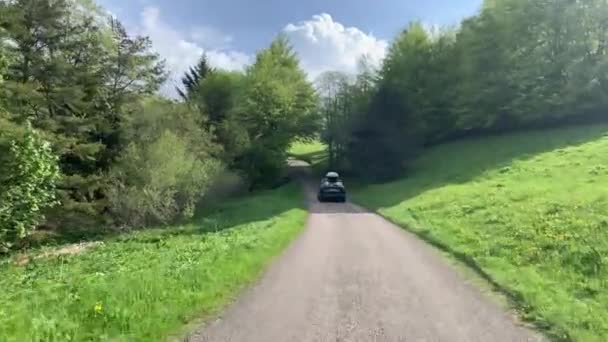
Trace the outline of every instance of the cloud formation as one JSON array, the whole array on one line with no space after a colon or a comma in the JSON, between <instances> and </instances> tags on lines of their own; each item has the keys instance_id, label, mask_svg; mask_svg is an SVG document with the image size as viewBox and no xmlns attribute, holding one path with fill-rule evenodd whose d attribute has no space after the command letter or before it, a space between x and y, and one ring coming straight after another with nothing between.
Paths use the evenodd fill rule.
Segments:
<instances>
[{"instance_id":1,"label":"cloud formation","mask_svg":"<svg viewBox=\"0 0 608 342\"><path fill-rule=\"evenodd\" d=\"M233 41L233 37L225 34L219 30L212 27L202 26L197 26L191 30L190 34L190 38L195 42L199 43L204 48L209 49L226 48L230 46Z\"/></svg>"},{"instance_id":2,"label":"cloud formation","mask_svg":"<svg viewBox=\"0 0 608 342\"><path fill-rule=\"evenodd\" d=\"M336 21L328 14L323 13L312 17L311 19L286 25L282 31L288 37L299 57L303 68L312 80L324 71L340 71L349 74L356 74L360 59L365 56L373 66L379 66L386 53L388 42L365 33L356 27L347 27ZM170 74L167 82L160 91L165 95L173 97L177 95L174 87L180 84L180 78L189 67L196 64L203 53L206 53L210 63L214 67L229 70L242 70L254 60L253 56L232 48L233 38L214 28L202 26L193 27L186 32L178 31L162 19L160 9L149 5L142 10L136 33L150 37L153 43L153 48L165 61Z\"/></svg>"},{"instance_id":3,"label":"cloud formation","mask_svg":"<svg viewBox=\"0 0 608 342\"><path fill-rule=\"evenodd\" d=\"M242 70L251 60L251 56L238 51L225 49L226 45L231 42L231 37L227 36L216 30L200 27L194 28L189 37L175 29L162 20L160 10L155 7L145 7L141 14L141 22L137 30L139 34L150 37L153 43L153 48L166 62L167 67L170 73L168 81L161 89L162 93L172 97L176 96L175 88L184 72L191 66L196 64L203 53L207 54L210 64L214 67L230 70Z\"/></svg>"},{"instance_id":4,"label":"cloud formation","mask_svg":"<svg viewBox=\"0 0 608 342\"><path fill-rule=\"evenodd\" d=\"M365 55L373 66L378 66L384 58L388 46L388 42L365 33L356 27L346 27L332 18L329 14L323 13L312 17L311 19L294 24L288 24L283 30L290 40L299 56L303 67L313 78L326 70L341 71L350 74L356 74L359 60Z\"/></svg>"}]
</instances>

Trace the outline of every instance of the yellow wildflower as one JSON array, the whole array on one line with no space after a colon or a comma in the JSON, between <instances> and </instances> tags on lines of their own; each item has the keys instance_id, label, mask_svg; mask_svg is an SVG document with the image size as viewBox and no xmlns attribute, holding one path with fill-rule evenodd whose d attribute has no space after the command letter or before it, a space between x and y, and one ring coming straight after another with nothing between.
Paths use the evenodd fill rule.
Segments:
<instances>
[{"instance_id":1,"label":"yellow wildflower","mask_svg":"<svg viewBox=\"0 0 608 342\"><path fill-rule=\"evenodd\" d=\"M94 307L94 312L97 314L101 314L103 311L103 304L101 302L97 302Z\"/></svg>"}]
</instances>

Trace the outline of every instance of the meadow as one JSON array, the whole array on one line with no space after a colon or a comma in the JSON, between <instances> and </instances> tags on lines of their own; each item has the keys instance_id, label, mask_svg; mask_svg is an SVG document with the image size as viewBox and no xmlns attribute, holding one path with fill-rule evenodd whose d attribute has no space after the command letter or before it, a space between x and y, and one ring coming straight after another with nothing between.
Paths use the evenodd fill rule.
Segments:
<instances>
[{"instance_id":1,"label":"meadow","mask_svg":"<svg viewBox=\"0 0 608 342\"><path fill-rule=\"evenodd\" d=\"M319 174L325 172L328 164L327 147L325 144L317 140L312 141L298 141L292 144L288 152L289 156L306 162L310 164L313 171Z\"/></svg>"},{"instance_id":2,"label":"meadow","mask_svg":"<svg viewBox=\"0 0 608 342\"><path fill-rule=\"evenodd\" d=\"M267 264L295 238L304 226L306 215L298 185L292 184L282 188L227 202L188 224L127 233L110 238L83 253L43 257L36 256L53 254L44 249L32 250L29 263L20 264L17 256L0 260L0 340L8 342L39 341L145 341L164 340L169 336L183 333L182 329L190 322L211 315L231 301L243 287L255 280Z\"/></svg>"},{"instance_id":3,"label":"meadow","mask_svg":"<svg viewBox=\"0 0 608 342\"><path fill-rule=\"evenodd\" d=\"M457 257L475 269L510 298L523 317L557 340L592 341L608 341L608 191L608 125L594 125L510 134L469 139L441 145L427 150L403 179L384 184L360 186L352 193L355 201L378 212L394 222L414 232L427 241Z\"/></svg>"}]
</instances>

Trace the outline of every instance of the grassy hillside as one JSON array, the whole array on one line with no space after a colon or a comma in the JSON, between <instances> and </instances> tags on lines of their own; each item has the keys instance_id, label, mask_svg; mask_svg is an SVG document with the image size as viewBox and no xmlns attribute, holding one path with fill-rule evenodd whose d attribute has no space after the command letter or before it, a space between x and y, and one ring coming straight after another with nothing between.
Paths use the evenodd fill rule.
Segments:
<instances>
[{"instance_id":1,"label":"grassy hillside","mask_svg":"<svg viewBox=\"0 0 608 342\"><path fill-rule=\"evenodd\" d=\"M443 145L432 149L419 160L408 177L396 182L359 188L354 195L358 202L379 212L397 223L407 227L429 241L448 250L475 266L511 294L525 317L548 329L552 335L566 340L585 341L607 341L608 335L608 126L587 126L474 139Z\"/></svg>"},{"instance_id":2,"label":"grassy hillside","mask_svg":"<svg viewBox=\"0 0 608 342\"><path fill-rule=\"evenodd\" d=\"M313 170L317 171L322 172L326 166L328 161L327 150L327 146L319 141L304 141L302 142L297 142L293 144L288 152L290 156L307 162L312 165Z\"/></svg>"},{"instance_id":3,"label":"grassy hillside","mask_svg":"<svg viewBox=\"0 0 608 342\"><path fill-rule=\"evenodd\" d=\"M161 341L191 320L214 311L231 299L243 285L253 280L272 257L279 253L298 233L304 225L306 213L301 207L303 202L296 186L293 185L226 204L210 215L190 225L132 233L108 241L93 250L77 255L37 259L24 266L16 266L14 260L0 260L0 340L10 342L43 341Z\"/></svg>"}]
</instances>

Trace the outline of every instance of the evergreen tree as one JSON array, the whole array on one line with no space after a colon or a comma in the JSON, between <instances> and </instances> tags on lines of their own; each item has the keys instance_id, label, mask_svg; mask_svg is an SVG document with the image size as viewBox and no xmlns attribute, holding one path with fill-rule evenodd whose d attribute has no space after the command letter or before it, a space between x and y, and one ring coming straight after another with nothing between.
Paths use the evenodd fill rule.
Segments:
<instances>
[{"instance_id":1,"label":"evergreen tree","mask_svg":"<svg viewBox=\"0 0 608 342\"><path fill-rule=\"evenodd\" d=\"M75 3L67 0L18 0L2 4L0 8L1 26L5 28L7 36L13 43L6 47L11 57L4 86L6 94L6 108L13 114L11 120L19 124L28 120L49 137L56 152L60 157L61 170L64 176L60 185L62 206L54 218L77 221L81 218L90 223L90 218L97 218L104 209L104 181L101 173L106 170L119 149L117 132L123 107L137 96L154 93L163 79L163 66L157 55L149 53L150 39L140 37L130 38L120 24L113 20L108 26L101 26L98 19L75 11Z\"/></svg>"},{"instance_id":2,"label":"evergreen tree","mask_svg":"<svg viewBox=\"0 0 608 342\"><path fill-rule=\"evenodd\" d=\"M190 100L200 86L203 80L204 80L214 72L214 69L210 67L207 58L205 54L203 54L200 59L197 65L189 68L182 77L181 82L184 88L176 87L176 89L180 97L185 101Z\"/></svg>"}]
</instances>

